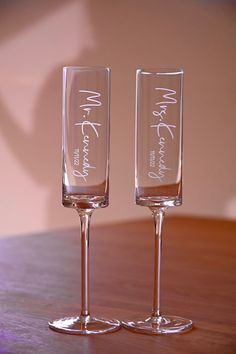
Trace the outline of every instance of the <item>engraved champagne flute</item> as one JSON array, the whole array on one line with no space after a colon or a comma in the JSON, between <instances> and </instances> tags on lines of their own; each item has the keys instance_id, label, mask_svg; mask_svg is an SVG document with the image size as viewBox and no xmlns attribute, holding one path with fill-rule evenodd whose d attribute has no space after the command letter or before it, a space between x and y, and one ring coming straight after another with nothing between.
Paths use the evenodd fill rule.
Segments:
<instances>
[{"instance_id":1,"label":"engraved champagne flute","mask_svg":"<svg viewBox=\"0 0 236 354\"><path fill-rule=\"evenodd\" d=\"M149 317L123 321L124 327L132 331L150 334L175 333L185 332L192 328L192 321L184 318L162 314L160 307L161 252L162 246L162 229L165 211L169 207L182 205L182 111L183 71L178 69L162 70L155 69L147 70L138 69L136 73L136 123L135 158L136 162L135 171L135 185L136 205L145 206L151 210L154 220L155 231L154 254L154 280L153 303L152 311Z\"/></svg>"},{"instance_id":2,"label":"engraved champagne flute","mask_svg":"<svg viewBox=\"0 0 236 354\"><path fill-rule=\"evenodd\" d=\"M120 322L115 319L97 318L90 315L89 296L89 237L90 219L95 209L107 207L109 203L109 151L110 129L110 69L99 67L63 67L63 99L62 126L63 190L62 197L64 206L75 209L79 213L81 228L81 313L73 317L67 317L50 322L49 327L54 330L63 333L87 335L92 334L97 334L115 331L120 328Z\"/></svg>"}]
</instances>

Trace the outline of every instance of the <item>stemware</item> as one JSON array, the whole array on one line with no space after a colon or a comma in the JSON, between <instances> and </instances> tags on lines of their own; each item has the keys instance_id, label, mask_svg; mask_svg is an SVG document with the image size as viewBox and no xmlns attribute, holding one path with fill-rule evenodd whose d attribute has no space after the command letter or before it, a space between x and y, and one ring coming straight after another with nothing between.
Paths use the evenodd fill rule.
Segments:
<instances>
[{"instance_id":1,"label":"stemware","mask_svg":"<svg viewBox=\"0 0 236 354\"><path fill-rule=\"evenodd\" d=\"M136 106L135 173L135 185L136 205L145 206L151 210L154 220L155 231L154 254L154 280L153 303L151 315L144 318L123 321L124 327L132 331L150 334L173 333L184 332L192 328L192 321L181 317L162 314L160 307L161 252L162 246L162 229L165 211L169 207L182 205L182 108L183 86L183 70L179 69L162 70L154 69L146 70L138 69L136 73Z\"/></svg>"},{"instance_id":2,"label":"stemware","mask_svg":"<svg viewBox=\"0 0 236 354\"><path fill-rule=\"evenodd\" d=\"M96 334L117 331L120 327L120 322L115 319L97 318L90 315L89 296L89 231L91 215L95 209L107 207L109 203L109 151L110 129L110 69L101 67L63 67L63 101L62 124L63 187L62 196L64 206L75 209L79 213L81 228L81 313L73 317L67 317L50 322L49 327L54 330L65 333L76 334Z\"/></svg>"}]
</instances>

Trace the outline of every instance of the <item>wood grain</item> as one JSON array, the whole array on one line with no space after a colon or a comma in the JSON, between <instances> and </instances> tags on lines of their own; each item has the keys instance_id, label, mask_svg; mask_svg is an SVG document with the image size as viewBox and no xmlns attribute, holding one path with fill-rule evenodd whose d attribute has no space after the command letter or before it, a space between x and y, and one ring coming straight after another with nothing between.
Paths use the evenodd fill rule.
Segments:
<instances>
[{"instance_id":1,"label":"wood grain","mask_svg":"<svg viewBox=\"0 0 236 354\"><path fill-rule=\"evenodd\" d=\"M0 292L0 353L71 353L92 354L125 353L146 354L150 353L171 354L236 354L236 334L235 309L236 287L235 277L236 263L236 222L195 218L167 217L164 229L164 241L162 275L162 309L165 313L183 316L192 319L195 325L194 330L186 334L178 335L151 336L131 333L123 329L116 333L86 337L59 334L48 329L47 323L49 320L78 313L80 306L80 249L79 230L68 230L57 232L6 238L0 239L0 277L1 281ZM93 314L121 319L142 313L149 315L152 300L153 254L153 225L151 219L91 228L91 310Z\"/></svg>"}]
</instances>

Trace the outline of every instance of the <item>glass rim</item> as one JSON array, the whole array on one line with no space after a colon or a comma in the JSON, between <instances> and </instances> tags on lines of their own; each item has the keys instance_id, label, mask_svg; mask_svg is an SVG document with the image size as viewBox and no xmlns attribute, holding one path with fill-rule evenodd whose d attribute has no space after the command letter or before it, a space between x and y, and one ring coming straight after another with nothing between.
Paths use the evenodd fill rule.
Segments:
<instances>
[{"instance_id":1,"label":"glass rim","mask_svg":"<svg viewBox=\"0 0 236 354\"><path fill-rule=\"evenodd\" d=\"M138 74L149 75L172 75L183 74L184 72L185 71L181 68L140 68L136 70L137 75Z\"/></svg>"},{"instance_id":2,"label":"glass rim","mask_svg":"<svg viewBox=\"0 0 236 354\"><path fill-rule=\"evenodd\" d=\"M68 70L74 71L72 70L79 71L111 71L111 68L110 67L96 66L63 66L63 70L67 71Z\"/></svg>"}]
</instances>

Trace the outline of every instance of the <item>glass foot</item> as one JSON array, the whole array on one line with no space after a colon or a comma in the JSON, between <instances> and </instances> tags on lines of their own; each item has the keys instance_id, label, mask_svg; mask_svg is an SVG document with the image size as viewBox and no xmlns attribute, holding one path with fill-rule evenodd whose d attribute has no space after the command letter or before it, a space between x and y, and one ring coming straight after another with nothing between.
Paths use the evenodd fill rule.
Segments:
<instances>
[{"instance_id":1,"label":"glass foot","mask_svg":"<svg viewBox=\"0 0 236 354\"><path fill-rule=\"evenodd\" d=\"M50 328L58 332L70 334L80 335L101 334L116 331L122 326L119 320L113 319L97 318L89 316L84 317L82 316L78 316L76 317L69 317L58 319L48 323Z\"/></svg>"},{"instance_id":2,"label":"glass foot","mask_svg":"<svg viewBox=\"0 0 236 354\"><path fill-rule=\"evenodd\" d=\"M148 334L161 334L182 333L191 330L193 326L193 322L190 320L175 316L163 315L158 317L151 317L144 319L138 318L134 320L130 320L122 321L123 326L127 329L131 331L136 332Z\"/></svg>"}]
</instances>

